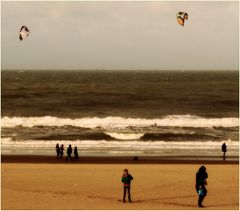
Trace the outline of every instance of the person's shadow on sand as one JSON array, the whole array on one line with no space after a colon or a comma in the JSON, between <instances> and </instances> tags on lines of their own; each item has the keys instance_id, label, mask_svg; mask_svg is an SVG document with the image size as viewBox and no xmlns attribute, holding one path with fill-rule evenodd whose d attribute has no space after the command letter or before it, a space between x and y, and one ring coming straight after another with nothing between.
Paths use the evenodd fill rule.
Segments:
<instances>
[{"instance_id":1,"label":"person's shadow on sand","mask_svg":"<svg viewBox=\"0 0 240 211\"><path fill-rule=\"evenodd\" d=\"M161 203L165 205L171 205L185 207L190 207L194 209L196 209L196 205L194 204L186 204L182 203L166 202L160 200L174 199L189 198L193 198L197 196L193 195L187 195L185 196L175 196L169 197L157 198L153 198L142 200L132 200L131 204L132 203L136 203L153 202L157 202ZM95 196L88 196L88 198L97 199L103 199L109 201L115 201L122 202L122 199L116 199L115 197L111 197ZM238 204L236 203L234 204L223 204L213 205L205 206L205 208L219 207L230 206L234 205L238 206Z\"/></svg>"},{"instance_id":2,"label":"person's shadow on sand","mask_svg":"<svg viewBox=\"0 0 240 211\"><path fill-rule=\"evenodd\" d=\"M187 198L192 198L196 196L193 195L189 195L185 196L176 196L168 197L158 198L154 198L142 200L135 200L134 202L136 203L140 203L150 201L159 201L168 199L172 199Z\"/></svg>"},{"instance_id":3,"label":"person's shadow on sand","mask_svg":"<svg viewBox=\"0 0 240 211\"><path fill-rule=\"evenodd\" d=\"M158 198L153 198L142 200L133 200L132 203L139 203L154 201L159 201L168 199L172 199L187 198L192 198L196 196L194 195L189 195L187 196L174 196L170 197ZM118 200L116 201L122 202L122 200L121 199L117 199L113 197L96 196L88 196L88 198L96 199L99 198L97 199L102 199L112 201Z\"/></svg>"},{"instance_id":4,"label":"person's shadow on sand","mask_svg":"<svg viewBox=\"0 0 240 211\"><path fill-rule=\"evenodd\" d=\"M223 204L215 205L205 206L205 208L217 207L230 206L239 206L239 204L238 203L235 203L231 204Z\"/></svg>"}]
</instances>

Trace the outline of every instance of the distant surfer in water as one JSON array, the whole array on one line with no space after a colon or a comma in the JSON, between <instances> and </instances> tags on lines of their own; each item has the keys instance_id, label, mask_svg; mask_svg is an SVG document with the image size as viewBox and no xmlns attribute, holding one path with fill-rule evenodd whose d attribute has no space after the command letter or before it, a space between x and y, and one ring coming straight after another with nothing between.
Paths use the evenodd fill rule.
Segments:
<instances>
[{"instance_id":1,"label":"distant surfer in water","mask_svg":"<svg viewBox=\"0 0 240 211\"><path fill-rule=\"evenodd\" d=\"M129 174L127 169L124 169L124 172L122 176L122 181L124 189L123 200L123 202L127 202L125 200L126 196L126 192L128 192L128 199L130 203L131 201L131 197L130 190L131 180L133 180L133 177Z\"/></svg>"}]
</instances>

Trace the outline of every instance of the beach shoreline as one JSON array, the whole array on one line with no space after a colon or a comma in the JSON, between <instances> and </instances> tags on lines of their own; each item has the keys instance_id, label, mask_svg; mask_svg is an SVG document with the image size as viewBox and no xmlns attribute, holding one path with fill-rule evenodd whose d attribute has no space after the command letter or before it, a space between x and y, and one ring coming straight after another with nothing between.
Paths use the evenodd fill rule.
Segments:
<instances>
[{"instance_id":1,"label":"beach shoreline","mask_svg":"<svg viewBox=\"0 0 240 211\"><path fill-rule=\"evenodd\" d=\"M223 160L222 157L200 156L137 156L138 160L134 160L134 156L80 156L78 161L69 162L65 162L65 158L60 159L53 156L31 155L1 155L1 163L38 163L61 164L65 163L78 164L219 164L230 165L234 164L238 165L239 161L238 157L227 157L226 160Z\"/></svg>"}]
</instances>

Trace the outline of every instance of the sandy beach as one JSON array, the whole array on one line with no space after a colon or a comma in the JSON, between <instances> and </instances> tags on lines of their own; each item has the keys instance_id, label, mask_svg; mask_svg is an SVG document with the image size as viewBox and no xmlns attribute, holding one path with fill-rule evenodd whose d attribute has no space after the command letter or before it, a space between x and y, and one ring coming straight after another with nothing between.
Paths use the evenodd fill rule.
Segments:
<instances>
[{"instance_id":1,"label":"sandy beach","mask_svg":"<svg viewBox=\"0 0 240 211\"><path fill-rule=\"evenodd\" d=\"M198 161L192 162L172 160L168 162L163 160L151 164L150 160L146 163L140 161L137 163L129 162L125 162L123 158L113 159L112 163L102 162L102 165L96 158L84 159L78 163L71 163L59 162L52 157L53 162L48 162L50 157L38 157L32 158L24 156L2 156L2 209L19 209L23 210L30 209L127 209L180 209L184 210L189 209L198 209L197 204L197 194L195 191L195 175L201 164L205 165L209 174L207 190L208 188L208 194L203 204L204 204L206 209L224 210L229 209L239 210L239 188L238 177L239 167L237 162L206 162ZM134 179L132 185L132 197L133 203L122 203L122 190L121 177L123 168L128 168ZM33 158L34 162L27 162Z\"/></svg>"}]
</instances>

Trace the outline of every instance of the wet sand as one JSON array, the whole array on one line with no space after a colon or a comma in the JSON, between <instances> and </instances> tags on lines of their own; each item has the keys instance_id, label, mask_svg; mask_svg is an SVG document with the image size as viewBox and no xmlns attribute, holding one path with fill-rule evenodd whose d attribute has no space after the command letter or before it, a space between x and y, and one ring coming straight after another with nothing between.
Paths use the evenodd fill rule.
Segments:
<instances>
[{"instance_id":1,"label":"wet sand","mask_svg":"<svg viewBox=\"0 0 240 211\"><path fill-rule=\"evenodd\" d=\"M72 164L203 164L201 163L208 164L238 164L239 162L238 157L228 157L225 161L220 157L194 156L137 156L138 160L133 160L134 156L81 156L78 162L72 162ZM44 163L61 164L65 163L65 159L58 159L53 156L29 155L1 155L1 163Z\"/></svg>"},{"instance_id":2,"label":"wet sand","mask_svg":"<svg viewBox=\"0 0 240 211\"><path fill-rule=\"evenodd\" d=\"M184 210L189 209L200 209L196 206L198 197L195 191L195 175L200 165L205 164L209 175L207 188L209 193L203 203L207 209L223 210L230 209L238 210L239 206L239 186L238 177L239 169L238 162L233 162L193 160L190 161L184 160L152 158L148 160L143 158L138 161L133 161L128 158L113 158L109 161L110 158L80 158L79 163L60 161L53 157L41 156L2 156L2 209L20 209L24 210L29 209L100 209L162 209L180 209ZM128 168L134 179L132 185L132 197L133 203L122 203L122 190L121 177L123 168Z\"/></svg>"}]
</instances>

